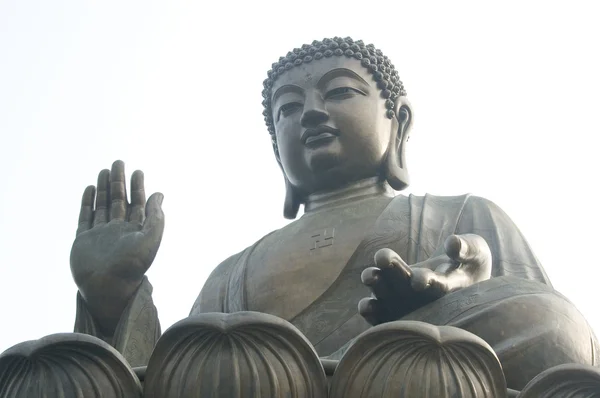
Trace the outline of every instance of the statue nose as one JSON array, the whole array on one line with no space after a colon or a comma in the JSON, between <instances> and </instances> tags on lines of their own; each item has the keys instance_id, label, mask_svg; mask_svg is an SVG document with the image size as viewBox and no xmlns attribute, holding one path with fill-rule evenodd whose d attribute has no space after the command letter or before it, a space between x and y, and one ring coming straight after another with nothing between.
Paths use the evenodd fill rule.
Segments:
<instances>
[{"instance_id":1,"label":"statue nose","mask_svg":"<svg viewBox=\"0 0 600 398\"><path fill-rule=\"evenodd\" d=\"M315 127L326 122L328 120L329 116L326 110L324 109L323 104L316 100L305 103L304 111L301 118L301 125L305 128Z\"/></svg>"},{"instance_id":2,"label":"statue nose","mask_svg":"<svg viewBox=\"0 0 600 398\"><path fill-rule=\"evenodd\" d=\"M305 111L302 116L301 121L302 126L306 128L315 127L322 124L328 120L328 115L325 111L318 109L310 109L312 110Z\"/></svg>"}]
</instances>

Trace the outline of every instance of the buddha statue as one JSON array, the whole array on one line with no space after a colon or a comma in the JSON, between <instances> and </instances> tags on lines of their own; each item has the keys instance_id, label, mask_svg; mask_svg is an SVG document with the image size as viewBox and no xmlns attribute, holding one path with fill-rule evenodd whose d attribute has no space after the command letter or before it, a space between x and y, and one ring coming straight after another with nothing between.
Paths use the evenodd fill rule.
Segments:
<instances>
[{"instance_id":1,"label":"buddha statue","mask_svg":"<svg viewBox=\"0 0 600 398\"><path fill-rule=\"evenodd\" d=\"M519 389L540 372L562 363L598 364L598 342L584 318L568 300L556 292L524 237L506 214L492 202L476 196L395 195L410 184L405 155L414 114L394 64L379 50L360 41L337 37L298 47L274 63L264 83L264 118L272 140L275 157L283 173L286 191L283 216L294 221L220 263L205 282L190 313L254 311L274 315L292 323L306 336L321 357L339 358L353 339L372 325L398 320L413 320L462 328L484 339L497 352L510 388ZM161 193L145 198L143 175L139 170L132 174L128 202L123 161L99 173L97 185L88 187L83 195L78 231L71 253L71 270L78 289L75 331L100 337L121 352L133 366L145 364L161 332L157 312L152 302L152 286L145 275L158 251L164 227ZM296 219L301 204L304 214Z\"/></svg>"}]
</instances>

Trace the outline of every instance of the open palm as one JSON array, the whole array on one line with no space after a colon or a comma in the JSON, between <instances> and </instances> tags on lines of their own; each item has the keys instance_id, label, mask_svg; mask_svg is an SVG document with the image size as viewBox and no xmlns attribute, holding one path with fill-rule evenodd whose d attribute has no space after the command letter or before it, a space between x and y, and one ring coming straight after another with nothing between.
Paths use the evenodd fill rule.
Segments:
<instances>
[{"instance_id":1,"label":"open palm","mask_svg":"<svg viewBox=\"0 0 600 398\"><path fill-rule=\"evenodd\" d=\"M424 261L410 266L396 253L389 249L381 249L375 254L374 265L365 269L361 276L362 282L372 290L372 297L362 299L359 303L359 313L370 323L374 325L396 320L425 305L447 294L491 278L492 256L488 243L480 236L474 234L450 235L444 243L444 254L430 258Z\"/></svg>"},{"instance_id":2,"label":"open palm","mask_svg":"<svg viewBox=\"0 0 600 398\"><path fill-rule=\"evenodd\" d=\"M153 194L146 203L144 187L144 177L141 171L134 172L131 178L131 203L127 199L124 165L123 161L115 161L110 170L102 170L98 177L97 187L89 186L84 190L76 239L72 247L70 260L72 273L75 281L95 318L107 329L113 329L127 303L141 283L145 273L151 265L159 248L164 228L164 217L161 207L163 196L159 193Z\"/></svg>"}]
</instances>

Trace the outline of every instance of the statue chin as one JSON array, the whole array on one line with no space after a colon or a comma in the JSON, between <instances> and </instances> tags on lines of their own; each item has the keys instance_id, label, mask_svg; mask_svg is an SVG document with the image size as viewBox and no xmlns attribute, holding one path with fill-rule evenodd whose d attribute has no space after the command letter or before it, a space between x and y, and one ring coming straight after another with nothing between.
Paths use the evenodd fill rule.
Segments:
<instances>
[{"instance_id":1,"label":"statue chin","mask_svg":"<svg viewBox=\"0 0 600 398\"><path fill-rule=\"evenodd\" d=\"M338 147L334 147L333 143L329 145L313 148L307 148L304 153L305 160L310 170L316 175L328 174L332 169L339 168L342 162L341 156L341 152Z\"/></svg>"}]
</instances>

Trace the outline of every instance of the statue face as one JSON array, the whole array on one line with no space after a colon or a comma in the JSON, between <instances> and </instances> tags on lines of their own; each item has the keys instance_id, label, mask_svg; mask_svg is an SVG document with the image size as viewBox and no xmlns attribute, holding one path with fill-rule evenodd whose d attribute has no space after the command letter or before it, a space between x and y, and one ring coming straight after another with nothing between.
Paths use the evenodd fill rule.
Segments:
<instances>
[{"instance_id":1,"label":"statue face","mask_svg":"<svg viewBox=\"0 0 600 398\"><path fill-rule=\"evenodd\" d=\"M371 74L354 58L333 56L297 66L285 72L278 78L273 87L272 107L274 124L281 162L287 178L294 187L304 194L341 187L352 182L380 174L392 134L398 126L397 120L386 117L385 99L381 98L381 92Z\"/></svg>"}]
</instances>

